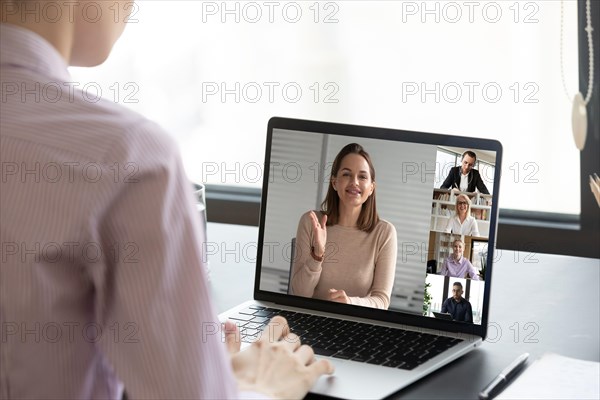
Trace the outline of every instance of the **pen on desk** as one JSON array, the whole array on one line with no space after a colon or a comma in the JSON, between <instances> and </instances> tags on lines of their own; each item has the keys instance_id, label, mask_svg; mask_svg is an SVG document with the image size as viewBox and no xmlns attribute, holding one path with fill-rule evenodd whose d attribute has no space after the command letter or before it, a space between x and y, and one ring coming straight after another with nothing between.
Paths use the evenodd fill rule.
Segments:
<instances>
[{"instance_id":1,"label":"pen on desk","mask_svg":"<svg viewBox=\"0 0 600 400\"><path fill-rule=\"evenodd\" d=\"M497 395L509 382L516 374L525 363L529 357L529 353L524 353L515 360L506 368L484 388L482 392L479 393L479 398L482 400L486 400L491 399Z\"/></svg>"}]
</instances>

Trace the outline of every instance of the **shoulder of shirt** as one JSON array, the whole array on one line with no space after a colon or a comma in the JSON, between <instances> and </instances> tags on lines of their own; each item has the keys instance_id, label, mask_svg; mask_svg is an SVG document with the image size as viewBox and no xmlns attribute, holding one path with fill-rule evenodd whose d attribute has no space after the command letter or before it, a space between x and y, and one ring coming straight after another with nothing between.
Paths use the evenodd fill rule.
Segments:
<instances>
[{"instance_id":1,"label":"shoulder of shirt","mask_svg":"<svg viewBox=\"0 0 600 400\"><path fill-rule=\"evenodd\" d=\"M111 137L112 143L111 147L121 147L123 155L127 157L127 161L134 161L138 159L143 159L147 162L151 157L158 160L171 159L174 157L180 157L179 148L173 137L166 132L162 127L155 122L131 110L125 109L121 106L118 107L122 109L120 112L123 119L119 124L118 117L114 124L116 134ZM108 153L104 156L111 158L113 151L109 149Z\"/></svg>"},{"instance_id":2,"label":"shoulder of shirt","mask_svg":"<svg viewBox=\"0 0 600 400\"><path fill-rule=\"evenodd\" d=\"M3 136L70 153L80 159L96 162L136 162L140 159L147 159L154 157L163 160L179 152L175 141L158 125L136 112L106 99L93 102L88 101L77 91L73 96L63 92L62 96L58 102L35 102L27 103L28 107L23 107L18 104L14 105L12 124L19 124L18 131L3 132ZM26 122L21 122L24 114L27 114ZM7 110L11 108L11 104L5 104Z\"/></svg>"},{"instance_id":3,"label":"shoulder of shirt","mask_svg":"<svg viewBox=\"0 0 600 400\"><path fill-rule=\"evenodd\" d=\"M374 229L373 232L378 232L389 235L392 234L396 234L396 229L394 225L388 221L383 219L380 219L378 223Z\"/></svg>"},{"instance_id":4,"label":"shoulder of shirt","mask_svg":"<svg viewBox=\"0 0 600 400\"><path fill-rule=\"evenodd\" d=\"M82 130L82 135L87 136L89 140L97 144L103 159L112 159L119 156L119 150L128 161L134 161L139 158L146 158L161 154L161 158L174 152L178 152L177 146L173 138L159 125L138 113L123 106L102 98L98 103L92 103L78 102L76 105L81 123L90 125L90 130Z\"/></svg>"},{"instance_id":5,"label":"shoulder of shirt","mask_svg":"<svg viewBox=\"0 0 600 400\"><path fill-rule=\"evenodd\" d=\"M322 217L323 213L322 211L318 210L308 210L310 211L306 211L303 215L302 213L301 219L302 218L310 219L310 213L313 212L315 213L318 218Z\"/></svg>"}]
</instances>

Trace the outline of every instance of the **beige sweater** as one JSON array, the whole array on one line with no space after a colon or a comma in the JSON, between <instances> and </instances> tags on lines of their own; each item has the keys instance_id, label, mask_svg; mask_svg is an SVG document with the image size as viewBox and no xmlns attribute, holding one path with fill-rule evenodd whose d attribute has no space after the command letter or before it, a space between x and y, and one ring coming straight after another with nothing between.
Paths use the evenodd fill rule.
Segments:
<instances>
[{"instance_id":1,"label":"beige sweater","mask_svg":"<svg viewBox=\"0 0 600 400\"><path fill-rule=\"evenodd\" d=\"M329 289L344 290L350 299L352 304L383 309L388 309L394 281L397 252L397 237L395 227L382 219L370 234L358 229L336 225L327 227L327 240L323 263L314 260L310 253L312 244L312 225L308 212L300 218L297 232L294 262L291 281L291 294L329 300Z\"/></svg>"}]
</instances>

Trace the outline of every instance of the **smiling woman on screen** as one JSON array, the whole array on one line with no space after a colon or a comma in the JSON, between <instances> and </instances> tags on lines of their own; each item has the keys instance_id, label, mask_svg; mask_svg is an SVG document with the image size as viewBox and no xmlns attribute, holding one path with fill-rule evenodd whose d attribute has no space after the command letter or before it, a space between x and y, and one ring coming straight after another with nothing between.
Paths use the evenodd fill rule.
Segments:
<instances>
[{"instance_id":1,"label":"smiling woman on screen","mask_svg":"<svg viewBox=\"0 0 600 400\"><path fill-rule=\"evenodd\" d=\"M395 227L390 223L379 218L376 208L375 188L375 171L369 155L359 144L351 143L342 148L334 160L327 195L321 206L321 211L310 211L301 216L297 231L295 256L289 294L383 309L389 308L391 294L394 281L397 252L397 239Z\"/></svg>"}]
</instances>

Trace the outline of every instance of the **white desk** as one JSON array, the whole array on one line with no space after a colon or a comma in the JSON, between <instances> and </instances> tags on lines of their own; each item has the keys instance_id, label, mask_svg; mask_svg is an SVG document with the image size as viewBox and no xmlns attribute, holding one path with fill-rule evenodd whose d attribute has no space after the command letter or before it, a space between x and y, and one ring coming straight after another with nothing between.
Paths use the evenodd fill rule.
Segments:
<instances>
[{"instance_id":1,"label":"white desk","mask_svg":"<svg viewBox=\"0 0 600 400\"><path fill-rule=\"evenodd\" d=\"M567 356L595 361L600 361L600 260L541 254L519 253L499 249L493 269L493 279L489 321L488 337L482 346L458 360L396 394L395 398L456 398L463 399L476 398L480 390L521 353L529 352L533 361L546 352L554 352ZM255 268L256 245L258 229L254 227L209 223L208 232L208 242L214 246L209 257L214 298L219 313L252 298Z\"/></svg>"}]
</instances>

